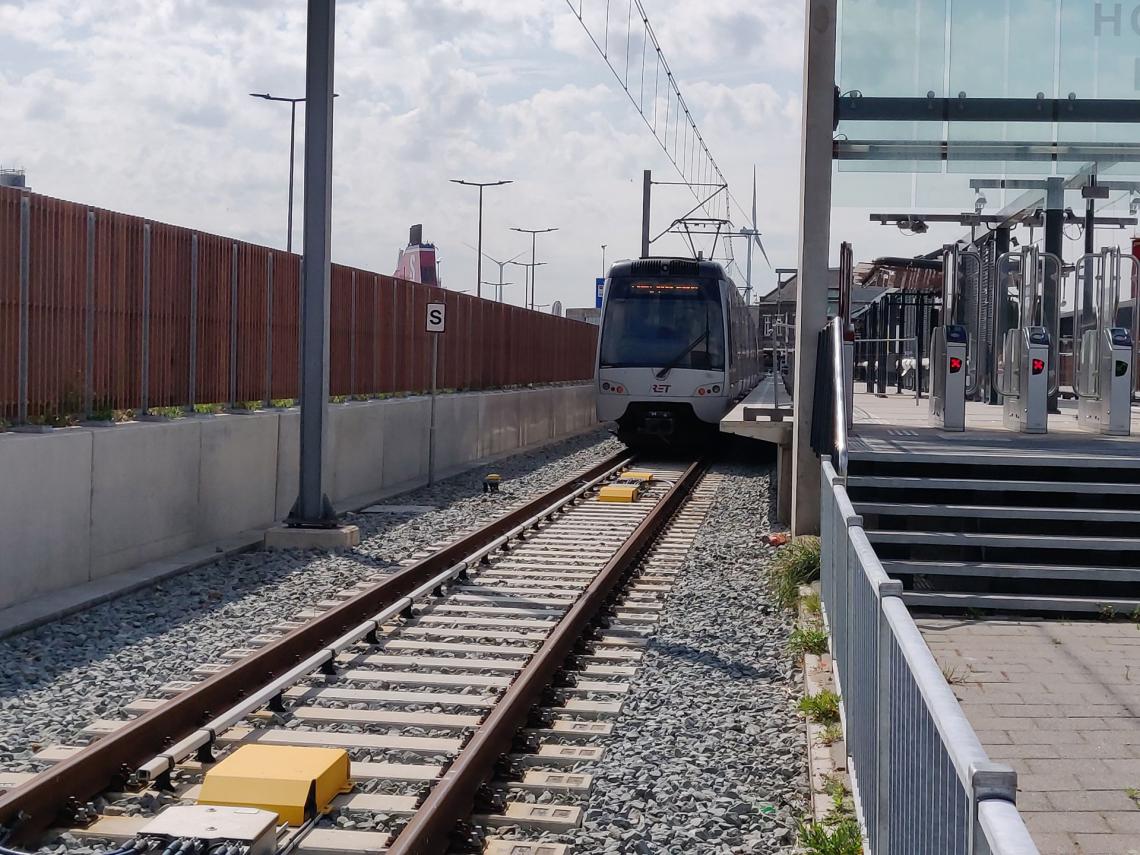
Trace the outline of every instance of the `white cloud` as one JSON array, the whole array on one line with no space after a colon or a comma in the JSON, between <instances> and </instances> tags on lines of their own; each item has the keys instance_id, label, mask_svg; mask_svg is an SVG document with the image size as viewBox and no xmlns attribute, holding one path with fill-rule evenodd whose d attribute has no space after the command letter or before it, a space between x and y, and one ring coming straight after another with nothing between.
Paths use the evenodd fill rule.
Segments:
<instances>
[{"instance_id":1,"label":"white cloud","mask_svg":"<svg viewBox=\"0 0 1140 855\"><path fill-rule=\"evenodd\" d=\"M563 0L342 0L338 2L333 253L338 260L388 272L412 222L441 247L445 283L458 290L474 287L475 267L475 191L447 183L449 178L514 179L516 184L486 192L484 242L492 254L510 256L530 245L509 226L557 226L560 232L539 239L539 303L589 304L604 242L611 258L636 254L639 241L641 170L651 168L660 180L676 180L671 166ZM284 245L289 107L250 99L249 91L301 96L304 86L305 2L299 0L0 0L0 99L6 118L0 162L26 165L33 188L52 195L279 246ZM802 4L791 0L643 0L703 135L745 210L750 206L752 166L758 169L759 225L775 266L794 264L797 230ZM680 187L656 188L653 225L660 229L695 203ZM625 18L614 12L609 45L625 54ZM640 31L634 22L631 80L640 80ZM583 0L585 17L597 24L606 0ZM657 251L682 252L681 240L664 237ZM303 140L303 109L298 115L298 151ZM735 225L745 225L740 210L733 206Z\"/></svg>"}]
</instances>

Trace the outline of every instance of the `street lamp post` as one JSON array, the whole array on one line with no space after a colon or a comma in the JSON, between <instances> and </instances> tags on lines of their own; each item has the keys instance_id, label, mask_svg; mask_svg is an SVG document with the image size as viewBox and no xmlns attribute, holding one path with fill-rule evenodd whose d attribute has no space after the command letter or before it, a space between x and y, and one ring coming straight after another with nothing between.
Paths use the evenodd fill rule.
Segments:
<instances>
[{"instance_id":1,"label":"street lamp post","mask_svg":"<svg viewBox=\"0 0 1140 855\"><path fill-rule=\"evenodd\" d=\"M295 129L296 105L305 101L304 97L295 98L274 96L268 93L248 93L253 97L269 101L287 102L291 105L290 150L288 196L288 215L287 252L292 252L294 183L295 161ZM333 98L340 97L334 93Z\"/></svg>"},{"instance_id":2,"label":"street lamp post","mask_svg":"<svg viewBox=\"0 0 1140 855\"><path fill-rule=\"evenodd\" d=\"M606 264L605 264L607 244L601 244L602 256L602 276L605 277L606 273Z\"/></svg>"},{"instance_id":3,"label":"street lamp post","mask_svg":"<svg viewBox=\"0 0 1140 855\"><path fill-rule=\"evenodd\" d=\"M525 262L511 261L510 263L524 268L526 272L526 279L524 282L524 292L523 307L534 309L533 298L534 300L534 269L538 266L544 266L547 262ZM527 292L528 288L530 293L530 301L528 307Z\"/></svg>"},{"instance_id":4,"label":"street lamp post","mask_svg":"<svg viewBox=\"0 0 1140 855\"><path fill-rule=\"evenodd\" d=\"M534 309L535 289L535 274L534 269L537 265L535 256L536 248L536 235L539 233L547 233L557 231L559 228L533 229L528 229L516 227L512 227L512 230L522 233L530 234L532 238L532 257L530 266L531 270L530 281L530 308Z\"/></svg>"},{"instance_id":5,"label":"street lamp post","mask_svg":"<svg viewBox=\"0 0 1140 855\"><path fill-rule=\"evenodd\" d=\"M478 215L477 280L476 296L481 297L481 290L482 280L481 276L482 244L483 189L487 187L499 186L514 183L510 180L502 180L491 182L474 182L456 179L450 179L451 183L477 187L479 192Z\"/></svg>"},{"instance_id":6,"label":"street lamp post","mask_svg":"<svg viewBox=\"0 0 1140 855\"><path fill-rule=\"evenodd\" d=\"M516 283L502 281L501 275L498 282L490 281L485 281L481 284L485 284L496 289L496 300L501 303L503 300L503 288L514 284Z\"/></svg>"}]
</instances>

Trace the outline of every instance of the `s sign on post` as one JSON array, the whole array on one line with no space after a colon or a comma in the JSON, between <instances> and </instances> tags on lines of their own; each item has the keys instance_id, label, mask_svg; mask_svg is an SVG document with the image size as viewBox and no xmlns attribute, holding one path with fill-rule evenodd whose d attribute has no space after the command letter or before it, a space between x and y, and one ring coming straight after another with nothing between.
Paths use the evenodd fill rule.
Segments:
<instances>
[{"instance_id":1,"label":"s sign on post","mask_svg":"<svg viewBox=\"0 0 1140 855\"><path fill-rule=\"evenodd\" d=\"M428 470L429 486L434 484L435 478L435 446L436 424L436 405L439 337L445 332L446 303L428 303L426 317L426 331L431 334L432 347L431 370L431 396L428 457Z\"/></svg>"}]
</instances>

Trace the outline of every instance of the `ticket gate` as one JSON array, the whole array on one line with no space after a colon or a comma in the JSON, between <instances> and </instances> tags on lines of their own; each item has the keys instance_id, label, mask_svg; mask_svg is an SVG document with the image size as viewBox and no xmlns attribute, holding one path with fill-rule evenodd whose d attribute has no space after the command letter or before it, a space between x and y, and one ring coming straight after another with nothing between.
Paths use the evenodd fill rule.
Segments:
<instances>
[{"instance_id":1,"label":"ticket gate","mask_svg":"<svg viewBox=\"0 0 1140 855\"><path fill-rule=\"evenodd\" d=\"M1123 270L1126 264L1132 274L1128 280L1128 293L1132 295L1137 269L1136 260L1131 256L1123 256L1118 248L1106 248L1097 254L1084 256L1077 262L1073 312L1074 390L1078 397L1078 422L1082 428L1101 434L1116 436L1130 436L1134 362L1134 340L1130 331L1117 324L1121 290L1124 283Z\"/></svg>"},{"instance_id":2,"label":"ticket gate","mask_svg":"<svg viewBox=\"0 0 1140 855\"><path fill-rule=\"evenodd\" d=\"M1003 351L1003 361L1006 386L999 390L1003 396L1003 424L1008 428L1022 433L1045 434L1048 427L1049 365L1051 342L1049 332L1042 326L1014 328L1007 332Z\"/></svg>"},{"instance_id":3,"label":"ticket gate","mask_svg":"<svg viewBox=\"0 0 1140 855\"><path fill-rule=\"evenodd\" d=\"M1060 317L1055 305L1055 288L1047 302L1045 284L1048 276L1052 282L1059 282L1060 264L1055 257L1041 253L1037 247L1028 246L1015 253L1007 253L999 258L998 265L1004 285L999 286L995 297L1006 300L1016 311L1016 324L994 340L1002 342L1001 375L995 386L1003 400L1003 423L1009 429L1024 433L1046 433L1048 428L1048 409L1050 395L1056 392L1060 374L1055 363L1060 327Z\"/></svg>"},{"instance_id":4,"label":"ticket gate","mask_svg":"<svg viewBox=\"0 0 1140 855\"><path fill-rule=\"evenodd\" d=\"M968 338L965 325L947 324L936 327L932 336L931 353L932 374L931 379L930 412L931 423L947 431L965 431L965 401L966 397Z\"/></svg>"}]
</instances>

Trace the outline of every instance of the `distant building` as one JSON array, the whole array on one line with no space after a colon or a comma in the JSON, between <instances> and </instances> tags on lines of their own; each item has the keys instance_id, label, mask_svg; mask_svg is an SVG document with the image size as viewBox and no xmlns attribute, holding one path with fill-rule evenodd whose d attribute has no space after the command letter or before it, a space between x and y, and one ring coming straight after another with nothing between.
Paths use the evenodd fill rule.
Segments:
<instances>
[{"instance_id":1,"label":"distant building","mask_svg":"<svg viewBox=\"0 0 1140 855\"><path fill-rule=\"evenodd\" d=\"M440 283L437 269L436 248L434 244L422 242L422 224L410 226L409 245L400 254L394 276L400 279L437 287Z\"/></svg>"},{"instance_id":2,"label":"distant building","mask_svg":"<svg viewBox=\"0 0 1140 855\"><path fill-rule=\"evenodd\" d=\"M592 307L586 308L567 308L565 311L565 318L597 325L600 325L600 309Z\"/></svg>"},{"instance_id":3,"label":"distant building","mask_svg":"<svg viewBox=\"0 0 1140 855\"><path fill-rule=\"evenodd\" d=\"M0 186L24 189L28 189L24 170L18 169L0 167Z\"/></svg>"}]
</instances>

